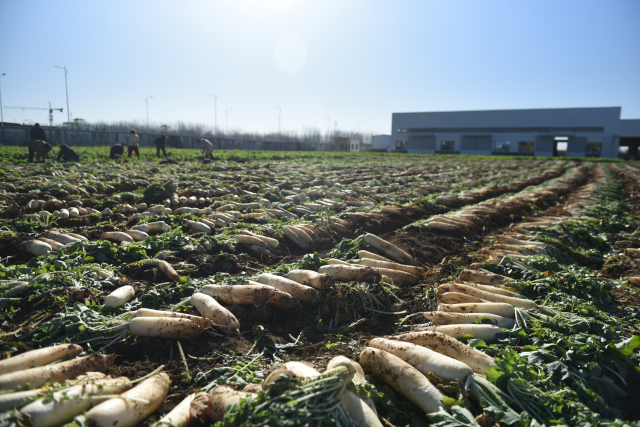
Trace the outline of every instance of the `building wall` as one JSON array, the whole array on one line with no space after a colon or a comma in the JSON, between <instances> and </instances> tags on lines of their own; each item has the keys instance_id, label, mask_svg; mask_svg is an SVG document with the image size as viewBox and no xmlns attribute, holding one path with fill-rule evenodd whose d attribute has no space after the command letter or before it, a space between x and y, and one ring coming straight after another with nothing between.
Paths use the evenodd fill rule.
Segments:
<instances>
[{"instance_id":1,"label":"building wall","mask_svg":"<svg viewBox=\"0 0 640 427\"><path fill-rule=\"evenodd\" d=\"M397 141L406 141L408 153L422 153L427 152L444 153L448 152L464 154L488 155L495 154L526 154L519 151L519 142L534 142L534 150L525 153L540 156L552 156L555 145L554 137L561 136L569 137L567 155L581 157L586 155L587 143L595 142L602 144L601 157L617 157L619 141L616 136L621 128L620 107L604 107L597 108L473 111L413 113L393 113L392 118L391 148L395 147ZM509 141L508 149L503 151L496 149L496 141ZM432 137L435 141L435 147L429 148L418 142ZM640 133L640 120L631 122L625 125L631 130L637 126ZM443 141L453 141L453 150L443 150Z\"/></svg>"}]
</instances>

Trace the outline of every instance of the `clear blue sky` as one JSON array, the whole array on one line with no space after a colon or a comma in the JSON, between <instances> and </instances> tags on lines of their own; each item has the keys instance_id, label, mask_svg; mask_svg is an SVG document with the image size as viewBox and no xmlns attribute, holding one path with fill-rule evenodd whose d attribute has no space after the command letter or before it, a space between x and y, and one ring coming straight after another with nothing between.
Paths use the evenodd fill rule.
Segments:
<instances>
[{"instance_id":1,"label":"clear blue sky","mask_svg":"<svg viewBox=\"0 0 640 427\"><path fill-rule=\"evenodd\" d=\"M146 120L145 97L153 95L149 102L150 120L159 124L186 121L214 124L214 98L207 94L217 94L217 126L224 127L227 108L229 127L258 131L278 130L278 108L282 107L282 130L300 130L305 126L315 126L324 131L329 117L331 127L377 133L390 133L391 112L613 106L622 106L622 118L640 118L640 0L505 0L432 1L422 0L195 0L173 1L151 0L119 1L0 0L0 69L3 106L47 106L49 101L66 111L55 115L57 123L67 119L63 71L53 67L67 65L71 118L112 121L129 119ZM47 111L4 109L4 119L47 121Z\"/></svg>"}]
</instances>

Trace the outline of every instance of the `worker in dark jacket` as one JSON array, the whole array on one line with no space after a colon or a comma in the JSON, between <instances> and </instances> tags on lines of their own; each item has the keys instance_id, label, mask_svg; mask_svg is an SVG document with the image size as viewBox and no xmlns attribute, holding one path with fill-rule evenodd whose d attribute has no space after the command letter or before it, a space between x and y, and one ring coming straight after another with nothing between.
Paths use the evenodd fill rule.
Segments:
<instances>
[{"instance_id":1,"label":"worker in dark jacket","mask_svg":"<svg viewBox=\"0 0 640 427\"><path fill-rule=\"evenodd\" d=\"M31 163L33 162L34 154L36 157L36 161L38 158L42 158L45 163L48 159L48 153L52 150L52 146L48 144L48 142L40 140L35 140L30 142L28 149L29 149L29 158L28 162Z\"/></svg>"},{"instance_id":2,"label":"worker in dark jacket","mask_svg":"<svg viewBox=\"0 0 640 427\"><path fill-rule=\"evenodd\" d=\"M61 144L59 148L59 153L57 157L57 161L60 161L61 156L64 162L71 161L79 161L79 154L74 150L65 144Z\"/></svg>"},{"instance_id":3,"label":"worker in dark jacket","mask_svg":"<svg viewBox=\"0 0 640 427\"><path fill-rule=\"evenodd\" d=\"M163 135L155 139L154 143L157 149L157 157L160 157L160 151L162 150L164 157L168 157L165 149L166 141L166 136Z\"/></svg>"},{"instance_id":4,"label":"worker in dark jacket","mask_svg":"<svg viewBox=\"0 0 640 427\"><path fill-rule=\"evenodd\" d=\"M124 147L120 144L116 144L112 146L110 150L110 158L115 160L116 156L122 156L124 152Z\"/></svg>"},{"instance_id":5,"label":"worker in dark jacket","mask_svg":"<svg viewBox=\"0 0 640 427\"><path fill-rule=\"evenodd\" d=\"M40 127L39 123L37 123L31 128L30 133L31 141L38 140L48 142L47 136L45 130L41 127Z\"/></svg>"}]
</instances>

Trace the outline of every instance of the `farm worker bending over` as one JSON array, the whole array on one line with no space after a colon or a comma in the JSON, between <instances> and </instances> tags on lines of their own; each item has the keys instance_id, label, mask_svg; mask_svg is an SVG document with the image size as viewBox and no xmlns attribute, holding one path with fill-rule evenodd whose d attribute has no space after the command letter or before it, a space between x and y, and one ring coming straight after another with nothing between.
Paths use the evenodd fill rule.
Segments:
<instances>
[{"instance_id":1,"label":"farm worker bending over","mask_svg":"<svg viewBox=\"0 0 640 427\"><path fill-rule=\"evenodd\" d=\"M110 150L110 158L115 160L116 156L122 156L124 152L124 147L120 144L116 144L112 146Z\"/></svg>"},{"instance_id":2,"label":"farm worker bending over","mask_svg":"<svg viewBox=\"0 0 640 427\"><path fill-rule=\"evenodd\" d=\"M212 143L206 139L202 138L201 138L197 140L199 144L202 151L205 156L205 158L209 158L213 161L212 151L213 153L214 148Z\"/></svg>"},{"instance_id":3,"label":"farm worker bending over","mask_svg":"<svg viewBox=\"0 0 640 427\"><path fill-rule=\"evenodd\" d=\"M79 154L74 150L65 144L61 144L59 148L59 153L57 157L57 161L60 161L61 156L64 162L69 161L78 161L79 159Z\"/></svg>"},{"instance_id":4,"label":"farm worker bending over","mask_svg":"<svg viewBox=\"0 0 640 427\"><path fill-rule=\"evenodd\" d=\"M165 150L166 138L167 137L163 135L155 139L154 143L157 149L157 157L160 157L160 151L162 150L164 156L167 157L167 154Z\"/></svg>"},{"instance_id":5,"label":"farm worker bending over","mask_svg":"<svg viewBox=\"0 0 640 427\"><path fill-rule=\"evenodd\" d=\"M130 133L127 137L128 145L128 157L131 157L132 153L135 152L137 157L139 157L140 156L139 151L139 142L140 140L135 129L130 129Z\"/></svg>"},{"instance_id":6,"label":"farm worker bending over","mask_svg":"<svg viewBox=\"0 0 640 427\"><path fill-rule=\"evenodd\" d=\"M45 163L48 159L48 153L52 150L52 146L45 141L39 140L35 140L30 142L28 149L29 149L29 158L28 162L32 164L34 155L36 156L36 160L42 158Z\"/></svg>"},{"instance_id":7,"label":"farm worker bending over","mask_svg":"<svg viewBox=\"0 0 640 427\"><path fill-rule=\"evenodd\" d=\"M39 123L37 123L31 128L30 133L31 141L38 140L48 142L48 139L45 130L41 127L40 127Z\"/></svg>"}]
</instances>

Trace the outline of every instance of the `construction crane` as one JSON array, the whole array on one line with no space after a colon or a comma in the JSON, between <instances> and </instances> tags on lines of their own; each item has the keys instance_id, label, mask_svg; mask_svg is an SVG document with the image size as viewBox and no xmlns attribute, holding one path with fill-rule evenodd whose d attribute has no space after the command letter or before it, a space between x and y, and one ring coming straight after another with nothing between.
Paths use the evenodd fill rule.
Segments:
<instances>
[{"instance_id":1,"label":"construction crane","mask_svg":"<svg viewBox=\"0 0 640 427\"><path fill-rule=\"evenodd\" d=\"M53 125L53 112L54 110L58 111L63 112L63 108L52 108L51 103L49 100L49 107L48 109L44 107L14 107L8 106L10 107L5 107L3 108L12 109L22 109L23 111L27 109L48 110L49 110L49 120L51 128Z\"/></svg>"}]
</instances>

